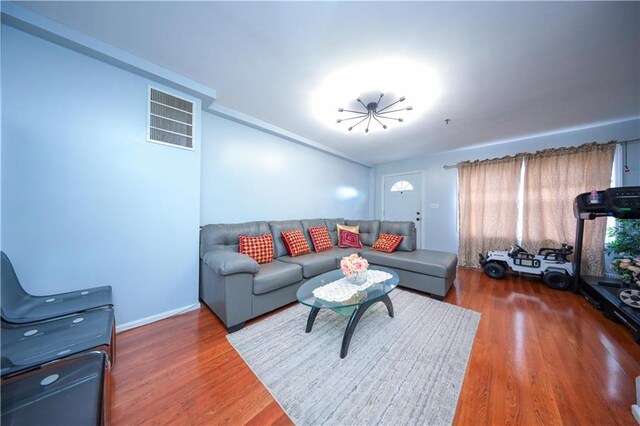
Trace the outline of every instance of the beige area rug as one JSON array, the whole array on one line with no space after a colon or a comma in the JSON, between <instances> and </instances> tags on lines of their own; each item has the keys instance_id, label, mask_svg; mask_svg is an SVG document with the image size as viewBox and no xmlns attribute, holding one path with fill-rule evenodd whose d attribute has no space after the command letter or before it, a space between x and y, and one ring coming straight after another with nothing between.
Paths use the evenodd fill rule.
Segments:
<instances>
[{"instance_id":1,"label":"beige area rug","mask_svg":"<svg viewBox=\"0 0 640 426\"><path fill-rule=\"evenodd\" d=\"M339 353L348 318L329 310L320 310L310 334L304 332L310 307L298 305L228 336L230 342L288 415L294 423L301 425L449 425L453 420L470 353L480 319L479 313L396 288L390 295L394 306L395 318L389 317L385 305L380 302L370 308L361 319L353 335L347 357L340 360Z\"/></svg>"}]
</instances>

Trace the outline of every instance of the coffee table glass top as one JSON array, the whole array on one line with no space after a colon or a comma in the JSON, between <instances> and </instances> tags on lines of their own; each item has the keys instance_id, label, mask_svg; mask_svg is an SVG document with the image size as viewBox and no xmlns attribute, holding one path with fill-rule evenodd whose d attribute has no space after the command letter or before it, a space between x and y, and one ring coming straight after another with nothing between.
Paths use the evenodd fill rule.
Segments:
<instances>
[{"instance_id":1,"label":"coffee table glass top","mask_svg":"<svg viewBox=\"0 0 640 426\"><path fill-rule=\"evenodd\" d=\"M369 270L377 270L386 272L390 274L391 278L381 282L376 283L360 291L353 297L349 300L342 302L336 302L328 301L316 298L313 294L314 290L325 285L345 277L339 268L312 278L303 284L297 291L297 298L299 302L310 307L331 309L355 306L361 305L366 302L382 298L398 286L399 279L397 273L391 269L377 266L369 268Z\"/></svg>"}]
</instances>

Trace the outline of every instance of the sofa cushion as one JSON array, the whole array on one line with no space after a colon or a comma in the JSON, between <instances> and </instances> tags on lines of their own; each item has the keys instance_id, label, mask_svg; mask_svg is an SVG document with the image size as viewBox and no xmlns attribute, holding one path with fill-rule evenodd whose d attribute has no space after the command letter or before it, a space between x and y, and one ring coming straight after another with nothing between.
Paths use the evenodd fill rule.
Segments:
<instances>
[{"instance_id":1,"label":"sofa cushion","mask_svg":"<svg viewBox=\"0 0 640 426\"><path fill-rule=\"evenodd\" d=\"M402 221L381 221L380 226L380 232L383 233L398 235L403 235L404 237L397 251L412 251L416 249L416 232L415 223L410 221L400 222Z\"/></svg>"},{"instance_id":2,"label":"sofa cushion","mask_svg":"<svg viewBox=\"0 0 640 426\"><path fill-rule=\"evenodd\" d=\"M372 250L384 252L391 253L395 252L404 237L401 235L396 235L384 233L380 233L379 237L372 247Z\"/></svg>"},{"instance_id":3,"label":"sofa cushion","mask_svg":"<svg viewBox=\"0 0 640 426\"><path fill-rule=\"evenodd\" d=\"M296 229L302 230L302 225L300 221L296 220L289 220L285 221L273 221L267 222L274 240L274 253L276 258L288 255L286 248L282 239L281 233L284 231L288 231Z\"/></svg>"},{"instance_id":4,"label":"sofa cushion","mask_svg":"<svg viewBox=\"0 0 640 426\"><path fill-rule=\"evenodd\" d=\"M238 252L250 257L260 264L269 263L274 260L273 240L271 234L269 233L260 236L246 236L242 235L238 237L239 239Z\"/></svg>"},{"instance_id":5,"label":"sofa cushion","mask_svg":"<svg viewBox=\"0 0 640 426\"><path fill-rule=\"evenodd\" d=\"M376 220L346 220L345 223L346 225L355 226L359 227L360 238L361 242L365 245L372 246L378 238L379 233L380 229L380 221Z\"/></svg>"},{"instance_id":6,"label":"sofa cushion","mask_svg":"<svg viewBox=\"0 0 640 426\"><path fill-rule=\"evenodd\" d=\"M346 221L342 218L336 218L334 219L324 219L324 223L328 230L333 244L336 245L338 244L338 240L337 225L340 224L344 225Z\"/></svg>"},{"instance_id":7,"label":"sofa cushion","mask_svg":"<svg viewBox=\"0 0 640 426\"><path fill-rule=\"evenodd\" d=\"M270 229L268 223L264 221L258 222L250 222L234 224L212 224L203 226L201 230L200 247L200 255L202 257L206 253L212 250L224 250L238 252L239 235L254 236L258 236L270 233Z\"/></svg>"},{"instance_id":8,"label":"sofa cushion","mask_svg":"<svg viewBox=\"0 0 640 426\"><path fill-rule=\"evenodd\" d=\"M323 251L331 250L334 246L329 235L328 229L324 226L320 226L318 227L310 227L308 230L309 235L311 238L316 253L325 252Z\"/></svg>"},{"instance_id":9,"label":"sofa cushion","mask_svg":"<svg viewBox=\"0 0 640 426\"><path fill-rule=\"evenodd\" d=\"M321 253L324 256L328 256L334 258L336 263L336 268L339 268L340 260L341 262L342 257L346 257L354 253L359 253L367 247L363 245L363 249L349 248L340 248L335 246L330 250Z\"/></svg>"},{"instance_id":10,"label":"sofa cushion","mask_svg":"<svg viewBox=\"0 0 640 426\"><path fill-rule=\"evenodd\" d=\"M290 231L284 231L281 233L285 247L289 256L294 257L305 254L311 253L311 249L308 242L304 235L302 230L298 229L295 229Z\"/></svg>"},{"instance_id":11,"label":"sofa cushion","mask_svg":"<svg viewBox=\"0 0 640 426\"><path fill-rule=\"evenodd\" d=\"M270 263L261 265L258 273L253 278L253 294L257 295L266 293L298 282L302 280L302 268L298 265L277 260Z\"/></svg>"},{"instance_id":12,"label":"sofa cushion","mask_svg":"<svg viewBox=\"0 0 640 426\"><path fill-rule=\"evenodd\" d=\"M335 247L330 251L325 252L322 254L326 255L330 255L336 257L339 261L342 257L346 257L354 253L359 253L363 250L367 248L364 245L362 249L352 248L343 248Z\"/></svg>"},{"instance_id":13,"label":"sofa cushion","mask_svg":"<svg viewBox=\"0 0 640 426\"><path fill-rule=\"evenodd\" d=\"M294 257L284 256L277 260L298 265L302 268L302 275L306 278L311 278L320 274L336 269L336 262L334 256L327 256L322 253L320 254L312 253Z\"/></svg>"},{"instance_id":14,"label":"sofa cushion","mask_svg":"<svg viewBox=\"0 0 640 426\"><path fill-rule=\"evenodd\" d=\"M339 241L338 246L341 248L357 248L359 249L363 247L360 241L359 233L355 232L347 231L349 230L340 229L339 234Z\"/></svg>"},{"instance_id":15,"label":"sofa cushion","mask_svg":"<svg viewBox=\"0 0 640 426\"><path fill-rule=\"evenodd\" d=\"M398 251L394 253L386 253L375 251L367 251L362 253L362 256L368 260L371 264L404 270L442 278L447 278L455 275L455 271L457 264L457 256L452 253L438 251L418 249L410 252L404 252Z\"/></svg>"}]
</instances>

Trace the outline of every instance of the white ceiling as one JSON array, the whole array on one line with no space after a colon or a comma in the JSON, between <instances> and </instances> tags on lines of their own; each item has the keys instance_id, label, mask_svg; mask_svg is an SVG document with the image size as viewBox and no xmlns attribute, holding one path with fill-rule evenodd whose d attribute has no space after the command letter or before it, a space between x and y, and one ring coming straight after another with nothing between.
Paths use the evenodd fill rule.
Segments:
<instances>
[{"instance_id":1,"label":"white ceiling","mask_svg":"<svg viewBox=\"0 0 640 426\"><path fill-rule=\"evenodd\" d=\"M636 117L640 115L640 2L494 2L25 2L20 5L217 90L218 103L374 164L553 131ZM411 123L391 124L388 131L365 135L361 131L349 133L335 131L335 123L320 123L313 114L310 98L325 76L345 66L393 55L428 64L438 72L442 93L429 110Z\"/></svg>"}]
</instances>

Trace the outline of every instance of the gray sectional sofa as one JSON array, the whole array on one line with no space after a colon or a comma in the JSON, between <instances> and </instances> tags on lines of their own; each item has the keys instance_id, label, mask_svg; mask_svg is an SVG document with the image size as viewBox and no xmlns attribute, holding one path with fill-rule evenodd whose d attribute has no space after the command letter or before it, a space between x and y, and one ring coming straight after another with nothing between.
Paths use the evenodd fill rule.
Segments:
<instances>
[{"instance_id":1,"label":"gray sectional sofa","mask_svg":"<svg viewBox=\"0 0 640 426\"><path fill-rule=\"evenodd\" d=\"M453 253L416 249L416 230L413 222L398 222L371 220L346 220L339 218L280 221L260 221L236 224L210 224L202 227L200 241L200 297L223 322L231 333L243 327L244 322L295 301L297 288L308 279L339 267L340 258L358 252L373 265L389 267L398 272L401 286L428 293L433 297L442 300L455 280L457 261L457 256ZM239 235L258 236L269 233L273 235L275 260L271 263L259 264L253 259L238 252L238 239ZM294 257L289 257L281 237L281 231L301 229L312 249L312 253ZM337 247L338 238L336 224L359 225L363 249L346 249ZM315 253L307 229L316 226L326 226L336 247L329 251ZM370 250L381 232L405 236L395 253L386 253Z\"/></svg>"}]
</instances>

